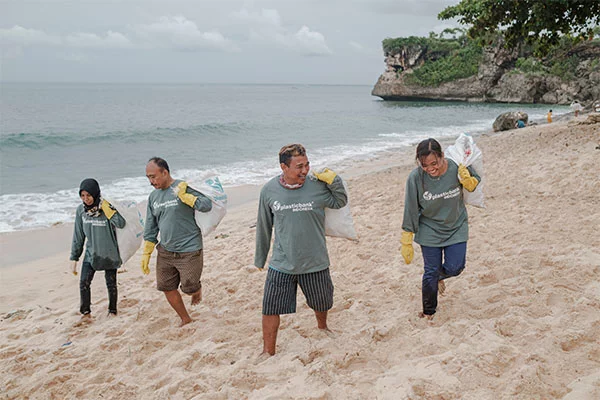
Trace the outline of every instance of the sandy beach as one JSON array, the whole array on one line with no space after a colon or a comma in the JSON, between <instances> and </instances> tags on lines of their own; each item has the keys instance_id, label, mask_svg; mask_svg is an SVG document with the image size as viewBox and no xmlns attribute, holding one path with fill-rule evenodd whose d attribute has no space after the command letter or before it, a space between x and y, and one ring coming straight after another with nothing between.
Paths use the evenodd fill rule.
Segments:
<instances>
[{"instance_id":1,"label":"sandy beach","mask_svg":"<svg viewBox=\"0 0 600 400\"><path fill-rule=\"evenodd\" d=\"M447 291L432 322L420 319L422 258L417 244L412 265L405 265L399 252L405 181L414 164L412 153L391 154L341 173L347 180L359 243L337 238L327 239L336 298L328 320L334 335L317 331L314 315L299 294L297 314L282 316L276 355L265 360L256 359L262 348L261 305L265 273L253 267L257 197L239 199L213 235L205 240L203 301L190 312L194 322L179 329L178 318L154 284L154 253L149 277L140 272L140 251L125 265L119 275L119 316L106 317L107 297L103 273L97 273L92 286L92 322L82 322L78 312L79 294L78 278L67 272L72 227L65 225L38 231L1 235L3 265L0 272L0 394L7 399L523 399L600 399L600 176L597 165L600 154L600 124L577 124L585 118L477 136L476 141L484 153L486 209L469 208L470 233L466 268L460 277L448 280Z\"/></svg>"}]
</instances>

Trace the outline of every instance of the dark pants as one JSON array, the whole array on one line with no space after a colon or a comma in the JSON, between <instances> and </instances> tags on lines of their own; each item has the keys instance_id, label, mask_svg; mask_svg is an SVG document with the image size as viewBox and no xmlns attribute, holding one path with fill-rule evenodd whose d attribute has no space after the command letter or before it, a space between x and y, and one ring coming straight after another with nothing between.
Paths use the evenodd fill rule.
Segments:
<instances>
[{"instance_id":1,"label":"dark pants","mask_svg":"<svg viewBox=\"0 0 600 400\"><path fill-rule=\"evenodd\" d=\"M81 269L80 286L80 312L85 315L90 313L91 295L91 283L94 277L96 271L92 267L90 263L84 262ZM118 295L117 288L117 269L112 269L110 270L105 270L105 278L108 291L109 304L108 309L109 313L117 314L117 299Z\"/></svg>"},{"instance_id":2,"label":"dark pants","mask_svg":"<svg viewBox=\"0 0 600 400\"><path fill-rule=\"evenodd\" d=\"M451 277L460 275L465 267L467 242L463 242L445 247L433 247L421 246L424 263L424 272L422 280L422 294L423 312L426 316L435 314L437 306L438 285L438 281Z\"/></svg>"}]
</instances>

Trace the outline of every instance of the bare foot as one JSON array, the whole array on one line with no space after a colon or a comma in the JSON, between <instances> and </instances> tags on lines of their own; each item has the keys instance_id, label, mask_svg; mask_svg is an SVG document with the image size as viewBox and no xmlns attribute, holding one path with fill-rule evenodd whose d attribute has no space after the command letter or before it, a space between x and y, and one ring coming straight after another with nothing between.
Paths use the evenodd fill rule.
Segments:
<instances>
[{"instance_id":1,"label":"bare foot","mask_svg":"<svg viewBox=\"0 0 600 400\"><path fill-rule=\"evenodd\" d=\"M433 321L434 315L435 314L429 315L427 315L422 312L420 312L418 316L420 317L418 318L424 318L431 321L432 319Z\"/></svg>"},{"instance_id":2,"label":"bare foot","mask_svg":"<svg viewBox=\"0 0 600 400\"><path fill-rule=\"evenodd\" d=\"M261 363L271 357L272 355L267 352L264 352L264 351L254 359L254 363L255 365Z\"/></svg>"},{"instance_id":3,"label":"bare foot","mask_svg":"<svg viewBox=\"0 0 600 400\"><path fill-rule=\"evenodd\" d=\"M200 303L202 299L202 291L201 287L198 291L191 295L191 305L196 305Z\"/></svg>"},{"instance_id":4,"label":"bare foot","mask_svg":"<svg viewBox=\"0 0 600 400\"><path fill-rule=\"evenodd\" d=\"M179 327L182 327L194 321L190 318L188 319L182 319L180 324Z\"/></svg>"},{"instance_id":5,"label":"bare foot","mask_svg":"<svg viewBox=\"0 0 600 400\"><path fill-rule=\"evenodd\" d=\"M317 328L322 332L326 334L326 335L332 338L334 338L338 336L337 332L332 330L327 327L323 328Z\"/></svg>"},{"instance_id":6,"label":"bare foot","mask_svg":"<svg viewBox=\"0 0 600 400\"><path fill-rule=\"evenodd\" d=\"M439 280L438 283L438 293L442 296L444 296L446 288L445 284L443 280Z\"/></svg>"}]
</instances>

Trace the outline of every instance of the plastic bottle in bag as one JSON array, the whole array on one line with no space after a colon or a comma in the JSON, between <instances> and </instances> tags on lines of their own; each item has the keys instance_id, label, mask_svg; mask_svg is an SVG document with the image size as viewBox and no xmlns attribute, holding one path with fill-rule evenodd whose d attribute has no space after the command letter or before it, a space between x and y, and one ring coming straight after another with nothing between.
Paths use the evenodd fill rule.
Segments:
<instances>
[{"instance_id":1,"label":"plastic bottle in bag","mask_svg":"<svg viewBox=\"0 0 600 400\"><path fill-rule=\"evenodd\" d=\"M476 189L472 192L463 189L463 197L465 204L469 204L481 208L485 208L483 188L485 179L484 177L483 158L482 152L475 143L471 135L461 133L454 144L448 147L444 152L445 156L453 161L457 164L461 164L474 169L481 179Z\"/></svg>"}]
</instances>

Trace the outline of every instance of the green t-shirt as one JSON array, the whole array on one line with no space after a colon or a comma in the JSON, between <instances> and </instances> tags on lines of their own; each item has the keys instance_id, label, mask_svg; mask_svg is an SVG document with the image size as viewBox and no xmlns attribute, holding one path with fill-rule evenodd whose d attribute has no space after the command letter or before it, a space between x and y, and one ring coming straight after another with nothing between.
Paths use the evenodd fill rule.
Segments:
<instances>
[{"instance_id":1,"label":"green t-shirt","mask_svg":"<svg viewBox=\"0 0 600 400\"><path fill-rule=\"evenodd\" d=\"M414 241L424 246L435 247L444 247L454 244L468 241L468 217L463 198L462 186L458 179L458 167L451 159L446 159L448 163L448 168L445 174L437 178L433 178L419 167L415 168L410 174L406 184L404 215L402 230L415 233ZM480 181L480 177L476 174L472 168L468 167L469 172Z\"/></svg>"},{"instance_id":2,"label":"green t-shirt","mask_svg":"<svg viewBox=\"0 0 600 400\"><path fill-rule=\"evenodd\" d=\"M281 272L292 274L302 274L321 271L328 268L330 264L326 246L325 229L325 208L338 209L346 205L347 201L347 195L340 177L336 177L330 186L309 174L303 186L297 189L287 189L280 184L278 176L267 182L261 191L260 196L256 232L256 238L255 267L263 268L268 256L273 229L275 234L272 256L269 262L269 266Z\"/></svg>"},{"instance_id":3,"label":"green t-shirt","mask_svg":"<svg viewBox=\"0 0 600 400\"><path fill-rule=\"evenodd\" d=\"M166 189L155 189L149 196L147 207L146 223L144 229L144 240L157 243L157 237L160 230L160 245L167 251L180 253L197 251L202 249L202 235L200 229L196 224L194 217L195 210L208 213L212 208L212 200L188 186L186 193L190 193L197 197L193 209L184 203L176 196L176 189L181 180L176 180Z\"/></svg>"},{"instance_id":4,"label":"green t-shirt","mask_svg":"<svg viewBox=\"0 0 600 400\"><path fill-rule=\"evenodd\" d=\"M89 262L94 270L105 270L118 269L122 263L119 253L115 229L125 227L126 223L125 219L117 211L109 221L101 210L98 216L90 216L84 210L83 203L77 207L76 213L72 243L70 260L74 261L78 261L83 251L84 242L86 242L85 249L84 262Z\"/></svg>"}]
</instances>

